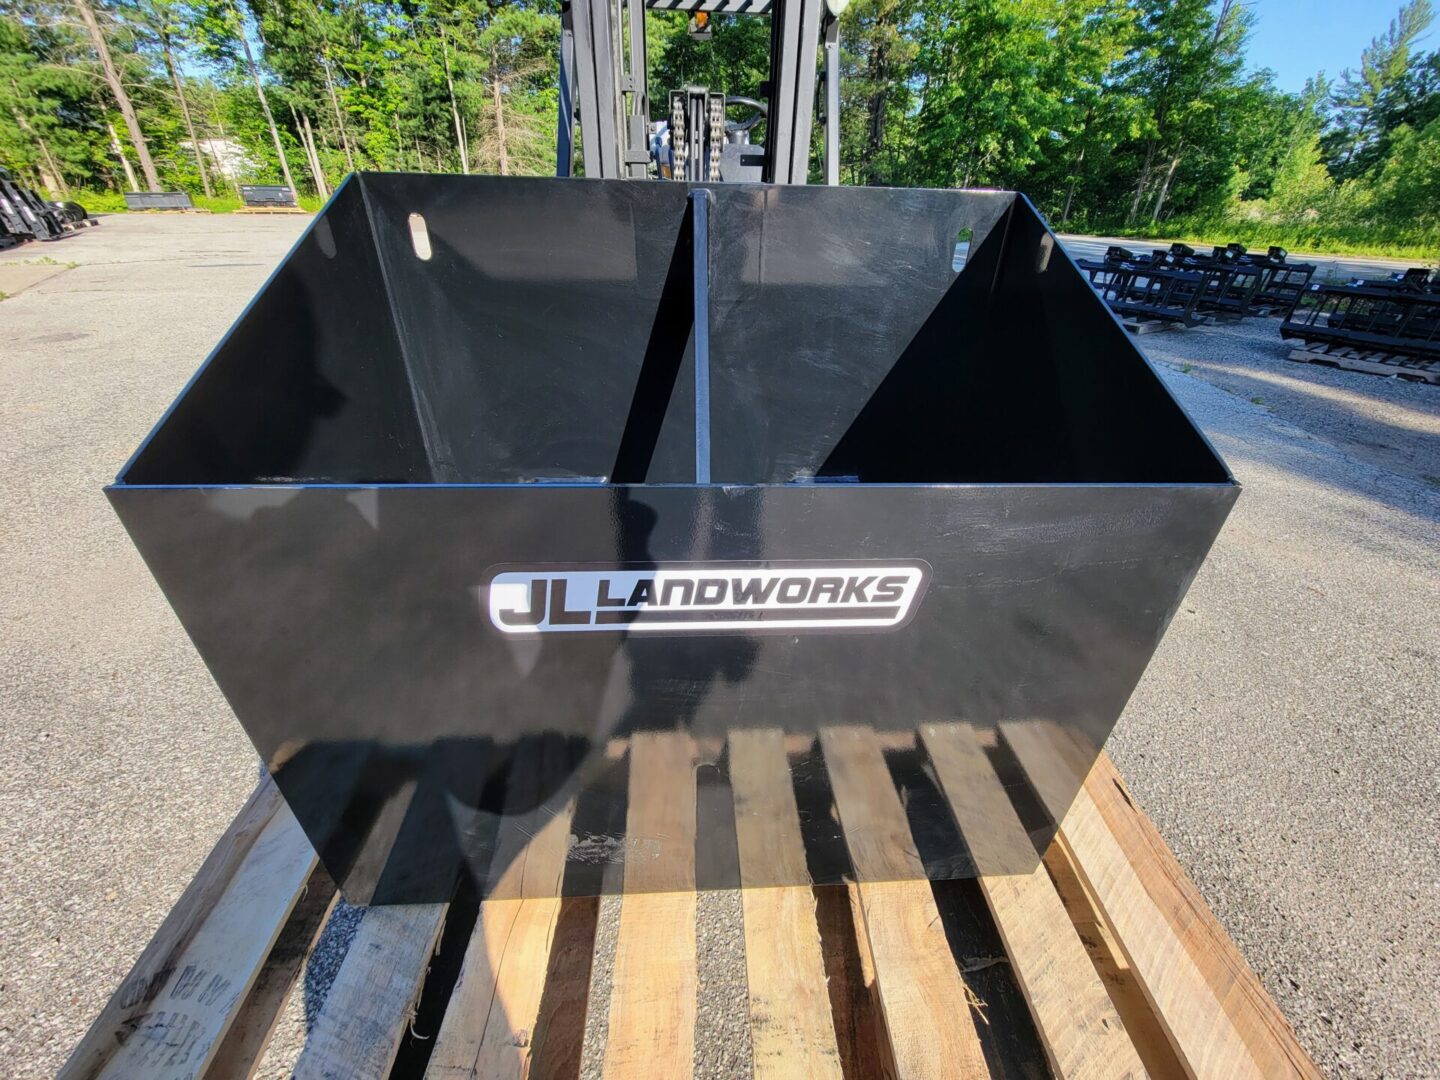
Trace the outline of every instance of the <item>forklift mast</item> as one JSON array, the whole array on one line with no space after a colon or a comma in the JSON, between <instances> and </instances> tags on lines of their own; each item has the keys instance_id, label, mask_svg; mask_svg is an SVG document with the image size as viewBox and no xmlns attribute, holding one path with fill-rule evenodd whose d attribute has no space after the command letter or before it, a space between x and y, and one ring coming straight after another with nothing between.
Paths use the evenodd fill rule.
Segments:
<instances>
[{"instance_id":1,"label":"forklift mast","mask_svg":"<svg viewBox=\"0 0 1440 1080\"><path fill-rule=\"evenodd\" d=\"M644 19L647 8L688 13L693 17L721 14L772 19L769 78L762 86L761 113L766 121L766 144L752 149L760 167L756 179L776 183L807 184L817 88L823 92L824 176L827 185L839 183L839 16L847 0L568 0L563 9L560 57L560 103L557 136L557 176L576 173L576 120L580 131L580 164L586 177L644 178L656 175L651 146L651 95L648 87ZM726 88L666 88L675 179L721 180L718 155L728 132L733 140L748 146L746 125L726 125ZM818 58L823 46L824 64L820 72Z\"/></svg>"}]
</instances>

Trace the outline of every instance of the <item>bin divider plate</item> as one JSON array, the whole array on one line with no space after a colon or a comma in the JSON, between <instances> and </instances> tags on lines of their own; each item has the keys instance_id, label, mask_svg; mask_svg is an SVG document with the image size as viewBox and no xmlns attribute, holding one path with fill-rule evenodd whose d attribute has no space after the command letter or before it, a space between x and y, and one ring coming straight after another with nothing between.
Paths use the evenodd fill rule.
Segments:
<instances>
[{"instance_id":1,"label":"bin divider plate","mask_svg":"<svg viewBox=\"0 0 1440 1080\"><path fill-rule=\"evenodd\" d=\"M693 209L692 226L694 269L695 409L695 480L697 484L709 484L711 479L710 387L709 352L709 215L711 194L707 189L699 188L690 193Z\"/></svg>"}]
</instances>

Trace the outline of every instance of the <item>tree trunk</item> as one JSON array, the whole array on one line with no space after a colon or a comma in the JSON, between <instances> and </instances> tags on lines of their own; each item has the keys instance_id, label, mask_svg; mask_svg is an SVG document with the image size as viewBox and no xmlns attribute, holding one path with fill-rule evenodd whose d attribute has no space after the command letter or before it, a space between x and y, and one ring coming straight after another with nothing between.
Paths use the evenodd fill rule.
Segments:
<instances>
[{"instance_id":1,"label":"tree trunk","mask_svg":"<svg viewBox=\"0 0 1440 1080\"><path fill-rule=\"evenodd\" d=\"M448 56L448 45L443 28L441 30L443 64L450 100L458 150L462 173L468 174L470 171L466 136L456 96L452 73Z\"/></svg>"},{"instance_id":2,"label":"tree trunk","mask_svg":"<svg viewBox=\"0 0 1440 1080\"><path fill-rule=\"evenodd\" d=\"M89 0L75 0L75 4L99 58L105 78L115 99L140 162L141 168L150 191L161 191L161 186L132 102L122 83L105 38Z\"/></svg>"},{"instance_id":3,"label":"tree trunk","mask_svg":"<svg viewBox=\"0 0 1440 1080\"><path fill-rule=\"evenodd\" d=\"M113 123L106 122L110 137L112 150L120 159L128 184L128 191L139 191L139 186L133 168L125 155Z\"/></svg>"},{"instance_id":4,"label":"tree trunk","mask_svg":"<svg viewBox=\"0 0 1440 1080\"><path fill-rule=\"evenodd\" d=\"M44 139L31 127L18 106L12 105L12 112L20 130L35 141L43 161L40 178L40 186L46 190L64 197L69 195L63 176ZM16 86L17 98L20 92Z\"/></svg>"},{"instance_id":5,"label":"tree trunk","mask_svg":"<svg viewBox=\"0 0 1440 1080\"><path fill-rule=\"evenodd\" d=\"M894 183L893 155L883 153L888 120L889 87L895 82L895 73L892 68L891 46L896 38L896 26L900 9L899 0L881 0L876 8L872 33L875 44L867 61L865 77L873 89L866 102L864 169L867 184ZM887 160L892 162L891 174L886 176L881 163Z\"/></svg>"},{"instance_id":6,"label":"tree trunk","mask_svg":"<svg viewBox=\"0 0 1440 1080\"><path fill-rule=\"evenodd\" d=\"M211 197L213 193L204 159L204 154L199 144L181 79L173 62L169 35L161 32L160 39L164 62L175 89L184 124L188 134L199 172L205 197Z\"/></svg>"},{"instance_id":7,"label":"tree trunk","mask_svg":"<svg viewBox=\"0 0 1440 1080\"><path fill-rule=\"evenodd\" d=\"M1178 168L1183 150L1183 142L1178 144L1172 156L1153 208L1151 215L1151 220L1158 221L1168 193L1168 189Z\"/></svg>"},{"instance_id":8,"label":"tree trunk","mask_svg":"<svg viewBox=\"0 0 1440 1080\"><path fill-rule=\"evenodd\" d=\"M1078 183L1080 167L1083 163L1085 156L1085 148L1082 148L1076 162L1076 172L1071 176L1060 221L1061 226L1069 222L1074 193Z\"/></svg>"},{"instance_id":9,"label":"tree trunk","mask_svg":"<svg viewBox=\"0 0 1440 1080\"><path fill-rule=\"evenodd\" d=\"M494 106L498 152L498 166L500 175L505 176L509 174L508 151L507 153L502 88L498 68L498 53L492 45L491 54L491 83Z\"/></svg>"},{"instance_id":10,"label":"tree trunk","mask_svg":"<svg viewBox=\"0 0 1440 1080\"><path fill-rule=\"evenodd\" d=\"M58 163L51 153L44 138L37 131L34 136L42 156L46 163L49 176L48 189L63 198L68 198L70 193Z\"/></svg>"},{"instance_id":11,"label":"tree trunk","mask_svg":"<svg viewBox=\"0 0 1440 1080\"><path fill-rule=\"evenodd\" d=\"M308 114L302 114L302 121L316 180L321 197L328 199L331 192L318 154L318 150L310 120Z\"/></svg>"},{"instance_id":12,"label":"tree trunk","mask_svg":"<svg viewBox=\"0 0 1440 1080\"><path fill-rule=\"evenodd\" d=\"M295 110L293 105L289 105L293 124L305 154L307 166L312 176L315 192L322 197L328 197L323 176L314 147L313 138L305 121Z\"/></svg>"},{"instance_id":13,"label":"tree trunk","mask_svg":"<svg viewBox=\"0 0 1440 1080\"><path fill-rule=\"evenodd\" d=\"M259 69L242 25L239 31L239 37L250 73L265 117L268 124L285 183L298 198L298 190L290 170L282 142L261 81Z\"/></svg>"},{"instance_id":14,"label":"tree trunk","mask_svg":"<svg viewBox=\"0 0 1440 1080\"><path fill-rule=\"evenodd\" d=\"M1139 212L1145 189L1148 183L1155 149L1153 139L1148 146L1145 158L1130 208L1127 214L1125 223L1127 227L1131 226Z\"/></svg>"},{"instance_id":15,"label":"tree trunk","mask_svg":"<svg viewBox=\"0 0 1440 1080\"><path fill-rule=\"evenodd\" d=\"M222 120L219 114L216 99L212 98L211 103L211 109L212 119L222 142L228 144L229 140ZM221 166L219 157L217 154L217 169L228 181L238 197L241 187L238 177Z\"/></svg>"},{"instance_id":16,"label":"tree trunk","mask_svg":"<svg viewBox=\"0 0 1440 1080\"><path fill-rule=\"evenodd\" d=\"M886 109L888 82L888 50L883 42L872 51L867 67L867 79L878 88L866 101L867 112L865 157L867 164L867 182L873 185L881 183L880 166L881 150L883 146L887 116ZM883 13L877 16L877 22L884 17Z\"/></svg>"},{"instance_id":17,"label":"tree trunk","mask_svg":"<svg viewBox=\"0 0 1440 1080\"><path fill-rule=\"evenodd\" d=\"M328 95L335 115L341 143L346 159L348 172L355 172L355 164L347 129L345 123L343 113L340 107L332 76L328 55L322 58L322 67L324 71Z\"/></svg>"}]
</instances>

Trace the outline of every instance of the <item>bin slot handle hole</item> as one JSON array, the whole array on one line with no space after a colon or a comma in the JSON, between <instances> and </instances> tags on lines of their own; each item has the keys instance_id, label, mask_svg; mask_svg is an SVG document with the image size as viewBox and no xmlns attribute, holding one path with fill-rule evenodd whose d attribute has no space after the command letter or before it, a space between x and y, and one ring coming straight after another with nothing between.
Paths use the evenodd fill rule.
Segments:
<instances>
[{"instance_id":1,"label":"bin slot handle hole","mask_svg":"<svg viewBox=\"0 0 1440 1080\"><path fill-rule=\"evenodd\" d=\"M408 224L412 246L417 257L423 261L429 261L432 255L432 250L427 226L424 217L419 213L411 213L408 218Z\"/></svg>"},{"instance_id":2,"label":"bin slot handle hole","mask_svg":"<svg viewBox=\"0 0 1440 1080\"><path fill-rule=\"evenodd\" d=\"M951 269L958 272L963 269L968 256L973 236L973 229L969 227L962 227L956 234L951 257Z\"/></svg>"}]
</instances>

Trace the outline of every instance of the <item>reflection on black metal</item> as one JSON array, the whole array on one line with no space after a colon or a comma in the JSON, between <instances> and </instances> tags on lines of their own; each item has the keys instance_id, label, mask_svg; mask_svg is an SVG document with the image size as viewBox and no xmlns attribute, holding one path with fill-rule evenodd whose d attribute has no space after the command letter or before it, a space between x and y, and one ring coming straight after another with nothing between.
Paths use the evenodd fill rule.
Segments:
<instances>
[{"instance_id":1,"label":"reflection on black metal","mask_svg":"<svg viewBox=\"0 0 1440 1080\"><path fill-rule=\"evenodd\" d=\"M323 859L352 901L439 900L463 877L484 895L594 893L615 889L841 880L864 850L869 875L963 877L989 866L1032 868L1054 825L1014 807L1028 830L988 831L997 802L972 804L956 774L1013 790L1005 732L1040 726L1064 737L1067 767L1042 780L1065 801L1109 732L1238 493L1232 478L1024 198L1011 193L359 174L345 183L108 491L112 503ZM412 245L412 214L424 219L430 258ZM959 235L971 237L963 272L952 268Z\"/></svg>"}]
</instances>

